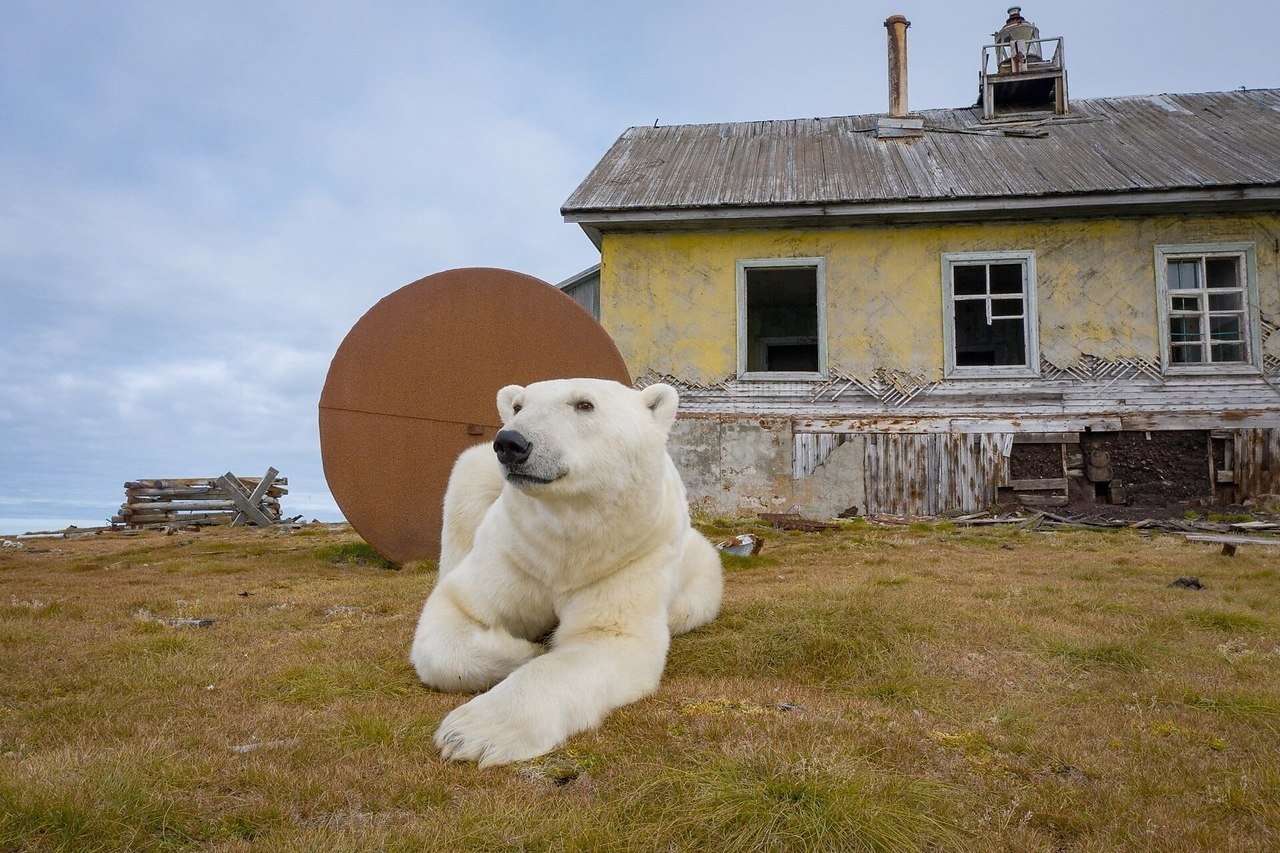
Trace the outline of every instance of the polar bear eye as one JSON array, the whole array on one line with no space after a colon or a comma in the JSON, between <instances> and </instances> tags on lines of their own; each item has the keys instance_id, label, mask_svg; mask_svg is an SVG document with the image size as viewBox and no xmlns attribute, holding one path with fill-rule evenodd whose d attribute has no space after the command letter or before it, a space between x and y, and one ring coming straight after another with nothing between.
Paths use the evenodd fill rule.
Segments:
<instances>
[{"instance_id":1,"label":"polar bear eye","mask_svg":"<svg viewBox=\"0 0 1280 853\"><path fill-rule=\"evenodd\" d=\"M522 409L522 404L514 404L512 407L513 414L519 413Z\"/></svg>"},{"instance_id":2,"label":"polar bear eye","mask_svg":"<svg viewBox=\"0 0 1280 853\"><path fill-rule=\"evenodd\" d=\"M582 412L590 412L594 410L594 404L587 400L582 400L575 403L575 410Z\"/></svg>"}]
</instances>

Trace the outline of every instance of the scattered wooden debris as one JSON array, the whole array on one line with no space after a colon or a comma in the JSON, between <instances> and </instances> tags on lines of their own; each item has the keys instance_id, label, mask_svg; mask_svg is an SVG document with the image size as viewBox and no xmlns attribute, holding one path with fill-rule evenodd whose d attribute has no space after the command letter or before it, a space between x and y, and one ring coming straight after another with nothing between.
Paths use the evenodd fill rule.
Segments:
<instances>
[{"instance_id":1,"label":"scattered wooden debris","mask_svg":"<svg viewBox=\"0 0 1280 853\"><path fill-rule=\"evenodd\" d=\"M944 520L960 526L978 526L1008 524L1016 524L1025 526L1037 524L1043 517L1043 513L1035 512L1029 515L1017 514L1006 514L994 515L989 512L979 512L944 518Z\"/></svg>"},{"instance_id":2,"label":"scattered wooden debris","mask_svg":"<svg viewBox=\"0 0 1280 853\"><path fill-rule=\"evenodd\" d=\"M1280 536L1254 536L1187 533L1185 537L1187 541L1196 542L1218 543L1222 545L1221 555L1226 556L1234 556L1237 546L1244 545L1257 545L1280 546Z\"/></svg>"},{"instance_id":3,"label":"scattered wooden debris","mask_svg":"<svg viewBox=\"0 0 1280 853\"><path fill-rule=\"evenodd\" d=\"M300 739L296 737L285 739L262 742L257 741L233 746L229 749L238 754L244 754L264 749L271 749L289 747L295 746L300 743Z\"/></svg>"},{"instance_id":4,"label":"scattered wooden debris","mask_svg":"<svg viewBox=\"0 0 1280 853\"><path fill-rule=\"evenodd\" d=\"M802 518L799 514L791 513L759 513L758 517L770 523L775 529L784 530L791 530L807 532L818 532L841 528L840 523L815 521Z\"/></svg>"},{"instance_id":5,"label":"scattered wooden debris","mask_svg":"<svg viewBox=\"0 0 1280 853\"><path fill-rule=\"evenodd\" d=\"M203 628L212 627L217 620L205 617L164 617L155 615L143 607L135 611L135 618L144 621L153 622L171 627L186 627Z\"/></svg>"},{"instance_id":6,"label":"scattered wooden debris","mask_svg":"<svg viewBox=\"0 0 1280 853\"><path fill-rule=\"evenodd\" d=\"M1209 538L1196 539L1192 534L1209 536L1229 533L1233 530L1260 532L1265 535L1251 537L1237 536L1248 541L1235 544L1280 544L1280 536L1267 536L1265 532L1280 531L1280 524L1262 521L1228 523L1208 521L1149 517L1136 520L1127 520L1099 515L1064 515L1041 508L1031 513L1011 512L994 515L988 512L970 514L944 519L960 526L1003 524L1017 524L1026 529L1044 528L1057 529L1114 529L1125 528L1187 534L1188 539L1194 541L1223 541ZM906 523L907 519L900 519L897 523Z\"/></svg>"},{"instance_id":7,"label":"scattered wooden debris","mask_svg":"<svg viewBox=\"0 0 1280 853\"><path fill-rule=\"evenodd\" d=\"M121 528L117 525L80 528L73 525L62 530L52 531L31 531L17 535L13 538L17 540L42 539L80 539L99 535L106 532L121 532Z\"/></svg>"},{"instance_id":8,"label":"scattered wooden debris","mask_svg":"<svg viewBox=\"0 0 1280 853\"><path fill-rule=\"evenodd\" d=\"M240 477L229 472L219 477L210 478L151 479L131 481L124 484L126 498L118 514L111 519L113 524L123 524L133 528L152 526L199 525L230 523L235 526L248 522L260 526L269 526L279 521L281 516L280 498L287 493L288 478L279 477L276 469L270 467L262 478Z\"/></svg>"}]
</instances>

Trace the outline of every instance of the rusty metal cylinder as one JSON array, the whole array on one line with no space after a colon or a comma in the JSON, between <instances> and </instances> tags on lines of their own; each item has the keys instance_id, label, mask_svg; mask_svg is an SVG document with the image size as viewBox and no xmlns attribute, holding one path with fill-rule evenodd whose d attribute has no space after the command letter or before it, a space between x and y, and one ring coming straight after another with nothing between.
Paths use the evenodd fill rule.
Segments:
<instances>
[{"instance_id":1,"label":"rusty metal cylinder","mask_svg":"<svg viewBox=\"0 0 1280 853\"><path fill-rule=\"evenodd\" d=\"M908 83L906 30L911 24L902 14L890 16L884 23L888 38L888 62L889 114L893 117L905 117L908 113Z\"/></svg>"}]
</instances>

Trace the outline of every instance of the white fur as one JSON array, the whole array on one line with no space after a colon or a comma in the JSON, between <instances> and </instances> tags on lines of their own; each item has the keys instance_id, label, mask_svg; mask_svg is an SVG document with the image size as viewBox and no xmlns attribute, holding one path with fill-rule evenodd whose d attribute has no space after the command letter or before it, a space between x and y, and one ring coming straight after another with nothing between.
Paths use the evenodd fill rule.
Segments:
<instances>
[{"instance_id":1,"label":"white fur","mask_svg":"<svg viewBox=\"0 0 1280 853\"><path fill-rule=\"evenodd\" d=\"M477 761L481 767L528 759L549 751L574 734L597 726L612 710L652 693L658 684L671 636L708 623L718 612L723 584L719 558L711 544L690 526L684 487L665 447L679 398L671 386L655 384L639 391L605 380L573 379L502 388L497 399L505 429L518 431L532 443L533 451L525 464L503 466L488 445L466 450L456 462L446 492L439 578L423 609L409 656L422 681L439 690L481 693L446 716L434 738L446 759Z\"/></svg>"}]
</instances>

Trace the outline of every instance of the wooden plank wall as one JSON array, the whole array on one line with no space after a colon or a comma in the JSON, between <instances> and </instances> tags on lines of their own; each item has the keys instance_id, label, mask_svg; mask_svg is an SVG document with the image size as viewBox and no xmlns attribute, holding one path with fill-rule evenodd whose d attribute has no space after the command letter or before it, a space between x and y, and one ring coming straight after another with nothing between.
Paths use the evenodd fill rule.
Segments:
<instances>
[{"instance_id":1,"label":"wooden plank wall","mask_svg":"<svg viewBox=\"0 0 1280 853\"><path fill-rule=\"evenodd\" d=\"M867 511L871 514L918 516L938 515L948 511L970 512L983 510L995 503L998 486L1007 481L1007 459L1011 446L1011 436L1007 434L883 433L868 436L864 460L868 503Z\"/></svg>"},{"instance_id":2,"label":"wooden plank wall","mask_svg":"<svg viewBox=\"0 0 1280 853\"><path fill-rule=\"evenodd\" d=\"M1235 430L1233 438L1235 484L1239 498L1254 498L1258 496L1280 494L1280 428L1274 429L1247 429Z\"/></svg>"},{"instance_id":3,"label":"wooden plank wall","mask_svg":"<svg viewBox=\"0 0 1280 853\"><path fill-rule=\"evenodd\" d=\"M849 433L806 433L796 432L793 437L793 462L792 479L798 480L813 475L817 468L825 462L835 448L844 443Z\"/></svg>"}]
</instances>

